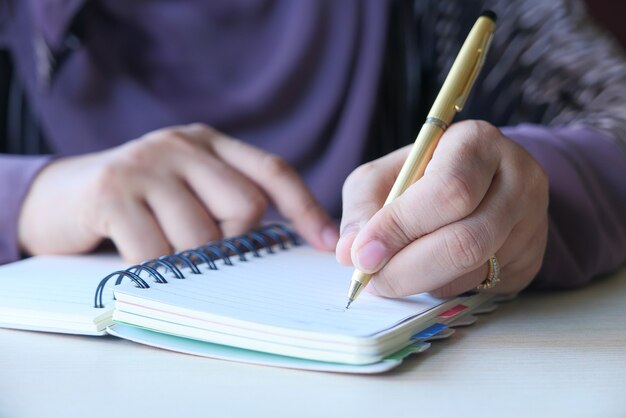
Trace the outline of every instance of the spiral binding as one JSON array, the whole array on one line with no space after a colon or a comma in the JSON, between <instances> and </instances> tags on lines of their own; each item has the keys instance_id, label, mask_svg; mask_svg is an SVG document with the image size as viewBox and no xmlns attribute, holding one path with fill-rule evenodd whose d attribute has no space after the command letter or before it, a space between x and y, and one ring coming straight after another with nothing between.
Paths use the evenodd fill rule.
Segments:
<instances>
[{"instance_id":1,"label":"spiral binding","mask_svg":"<svg viewBox=\"0 0 626 418\"><path fill-rule=\"evenodd\" d=\"M299 237L285 225L274 223L235 237L209 243L199 247L182 251L138 264L125 269L111 273L101 280L96 289L94 297L94 308L104 308L102 299L105 286L111 279L115 278L115 285L119 285L126 278L130 279L138 288L150 288L149 279L156 283L167 284L168 282L159 269L166 273L170 272L175 279L186 279L180 268L188 268L191 274L202 274L199 267L205 263L209 270L218 270L217 261L222 260L225 266L234 266L231 257L237 257L239 261L244 262L248 260L245 256L262 257L261 250L265 249L268 254L275 254L274 246L278 246L280 250L287 250L289 244L296 247L301 243Z\"/></svg>"}]
</instances>

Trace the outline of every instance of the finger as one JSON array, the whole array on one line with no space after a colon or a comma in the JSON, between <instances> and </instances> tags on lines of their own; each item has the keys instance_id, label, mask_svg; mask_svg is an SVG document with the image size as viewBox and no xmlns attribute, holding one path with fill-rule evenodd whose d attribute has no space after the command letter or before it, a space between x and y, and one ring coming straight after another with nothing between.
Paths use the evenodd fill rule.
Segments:
<instances>
[{"instance_id":1,"label":"finger","mask_svg":"<svg viewBox=\"0 0 626 418\"><path fill-rule=\"evenodd\" d=\"M519 292L525 288L539 271L545 250L547 234L547 215L537 221L522 222L517 224L506 239L504 245L495 253L500 269L500 276L501 280L494 288L482 290L488 293L514 293ZM487 262L475 270L452 280L443 286L433 290L429 290L434 296L446 298L457 295L474 289L487 278L488 266ZM533 274L525 276L519 275L519 271L527 271Z\"/></svg>"},{"instance_id":2,"label":"finger","mask_svg":"<svg viewBox=\"0 0 626 418\"><path fill-rule=\"evenodd\" d=\"M320 249L334 250L338 237L337 228L326 212L319 204L295 170L284 160L276 155L270 154L241 142L223 136L219 136L212 142L213 150L219 158L239 171L263 190L275 205L279 212L291 222L304 239Z\"/></svg>"},{"instance_id":3,"label":"finger","mask_svg":"<svg viewBox=\"0 0 626 418\"><path fill-rule=\"evenodd\" d=\"M486 279L489 272L488 262L481 266L477 269L458 278L453 280L446 284L436 289L428 290L429 293L434 296L440 298L449 298L474 290ZM503 269L501 269L500 278L501 280L503 277ZM500 260L500 256L496 255L497 259ZM496 286L500 284L499 282Z\"/></svg>"},{"instance_id":4,"label":"finger","mask_svg":"<svg viewBox=\"0 0 626 418\"><path fill-rule=\"evenodd\" d=\"M227 237L242 234L257 226L266 211L267 205L267 200L264 194L257 186L235 169L211 154L203 154L196 157L193 163L182 169L187 182L213 216L218 222L223 235Z\"/></svg>"},{"instance_id":5,"label":"finger","mask_svg":"<svg viewBox=\"0 0 626 418\"><path fill-rule=\"evenodd\" d=\"M488 293L514 293L522 291L534 278L539 271L543 260L547 239L548 224L547 209L547 198L542 196L545 192L542 186L519 193L514 193L516 205L525 208L523 219L514 226L503 247L498 250L497 256L500 266L502 280L494 288L481 290ZM471 289L473 284L482 277L486 277L484 272L485 266L477 273L473 272L454 280L452 286L445 286L433 292L446 297ZM516 168L514 162L502 168L502 177L517 178L520 172L526 172L523 183L526 187L533 182L533 171Z\"/></svg>"},{"instance_id":6,"label":"finger","mask_svg":"<svg viewBox=\"0 0 626 418\"><path fill-rule=\"evenodd\" d=\"M137 263L146 260L153 259L171 253L171 249L158 223L151 212L143 202L136 200L127 200L118 204L110 215L108 225L107 235L113 241L122 257L129 263Z\"/></svg>"},{"instance_id":7,"label":"finger","mask_svg":"<svg viewBox=\"0 0 626 418\"><path fill-rule=\"evenodd\" d=\"M155 137L167 143L167 149L171 153L165 161L165 170L178 176L197 197L212 219L216 221L223 236L231 236L246 232L257 225L266 210L267 200L262 190L248 178L216 156L207 144L208 140L206 134L200 135L197 129L181 127L161 134Z\"/></svg>"},{"instance_id":8,"label":"finger","mask_svg":"<svg viewBox=\"0 0 626 418\"><path fill-rule=\"evenodd\" d=\"M494 288L481 290L488 293L516 293L524 289L538 273L542 263L547 240L548 221L547 214L547 189L541 185L542 172L533 168L532 160L523 158L526 153L515 152L509 153L508 164L501 166L501 177L508 178L510 184L520 177L520 173L524 173L524 178L519 192L515 193L516 186L506 187L512 191L511 195L515 200L515 205L524 208L522 220L514 226L503 247L498 250L497 256L500 266L502 280ZM460 277L447 285L433 292L446 297L471 289L476 281L486 277L484 271L487 266L481 266L480 273L472 272ZM512 152L517 149L517 145L513 143L505 143L503 148L510 148Z\"/></svg>"},{"instance_id":9,"label":"finger","mask_svg":"<svg viewBox=\"0 0 626 418\"><path fill-rule=\"evenodd\" d=\"M222 238L222 232L198 198L181 180L170 177L154 179L144 187L147 202L172 247L178 251L196 247L211 241Z\"/></svg>"},{"instance_id":10,"label":"finger","mask_svg":"<svg viewBox=\"0 0 626 418\"><path fill-rule=\"evenodd\" d=\"M498 148L497 139L501 136L498 130L489 125L467 122L454 125L445 133L425 175L391 203L387 205L374 215L361 230L354 241L352 249L352 260L357 268L365 272L373 273L379 270L397 252L417 239L446 225L464 218L473 212L485 196L498 169L501 156Z\"/></svg>"},{"instance_id":11,"label":"finger","mask_svg":"<svg viewBox=\"0 0 626 418\"><path fill-rule=\"evenodd\" d=\"M488 293L504 294L517 293L521 291L528 286L540 271L543 261L547 239L547 216L541 226L525 241L517 241L517 245L505 245L499 253L506 261L500 275L502 280L492 289L484 290ZM517 226L521 229L526 229L521 224ZM512 235L516 234L515 230Z\"/></svg>"},{"instance_id":12,"label":"finger","mask_svg":"<svg viewBox=\"0 0 626 418\"><path fill-rule=\"evenodd\" d=\"M392 297L408 295L436 289L459 277L478 269L502 246L520 217L514 209L514 203L502 197L503 189L508 186L500 176L496 176L491 188L483 201L472 215L462 220L445 226L411 243L396 254L373 278L376 290L379 294Z\"/></svg>"},{"instance_id":13,"label":"finger","mask_svg":"<svg viewBox=\"0 0 626 418\"><path fill-rule=\"evenodd\" d=\"M343 207L340 231L340 238L336 248L336 255L339 262L346 265L352 265L351 250L354 239L359 231L383 205L389 192L390 191L410 148L405 147L376 160L360 166L350 174L343 185L342 194Z\"/></svg>"},{"instance_id":14,"label":"finger","mask_svg":"<svg viewBox=\"0 0 626 418\"><path fill-rule=\"evenodd\" d=\"M435 297L444 298L453 297L468 291L474 290L487 278L489 271L489 260L478 268L457 278L454 278L442 286L428 291ZM504 287L511 287L511 283L504 279L514 272L510 267L510 262L516 254L519 255L523 246L529 245L531 240L519 241L515 236L515 231L513 231L506 241L503 247L498 250L495 254L500 270L499 276L500 280L493 289L488 289L482 290L483 292L500 293ZM530 257L523 257L527 260Z\"/></svg>"}]
</instances>

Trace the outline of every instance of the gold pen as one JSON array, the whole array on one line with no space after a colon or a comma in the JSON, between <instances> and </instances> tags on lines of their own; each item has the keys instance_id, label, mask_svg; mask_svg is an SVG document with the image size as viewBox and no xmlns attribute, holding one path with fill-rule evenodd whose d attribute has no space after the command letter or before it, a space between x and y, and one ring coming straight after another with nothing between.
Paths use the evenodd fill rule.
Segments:
<instances>
[{"instance_id":1,"label":"gold pen","mask_svg":"<svg viewBox=\"0 0 626 418\"><path fill-rule=\"evenodd\" d=\"M471 30L449 72L424 124L420 130L408 157L403 166L386 200L385 205L391 202L422 176L442 135L451 123L456 113L462 110L472 87L483 65L494 33L496 21L496 14L491 11L484 11ZM355 270L352 277L348 295L347 309L369 282L371 278L371 274Z\"/></svg>"}]
</instances>

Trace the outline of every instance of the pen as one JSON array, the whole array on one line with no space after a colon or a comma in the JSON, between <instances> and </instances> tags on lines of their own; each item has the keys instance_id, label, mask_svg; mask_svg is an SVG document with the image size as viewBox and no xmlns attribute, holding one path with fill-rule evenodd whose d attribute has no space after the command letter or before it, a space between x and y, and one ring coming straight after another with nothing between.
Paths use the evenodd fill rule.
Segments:
<instances>
[{"instance_id":1,"label":"pen","mask_svg":"<svg viewBox=\"0 0 626 418\"><path fill-rule=\"evenodd\" d=\"M385 205L391 202L422 176L442 135L451 123L456 113L462 110L471 89L483 65L492 39L497 17L493 11L484 11L478 19L471 30L450 70L436 99L424 123L419 132L408 157L404 164L386 200ZM353 273L348 293L347 309L369 282L372 274L363 273L357 269Z\"/></svg>"}]
</instances>

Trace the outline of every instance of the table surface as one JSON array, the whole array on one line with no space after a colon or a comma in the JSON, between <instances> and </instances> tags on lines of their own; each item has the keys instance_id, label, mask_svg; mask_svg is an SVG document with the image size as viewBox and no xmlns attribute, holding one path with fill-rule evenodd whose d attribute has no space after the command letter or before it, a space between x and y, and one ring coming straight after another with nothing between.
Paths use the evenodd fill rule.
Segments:
<instances>
[{"instance_id":1,"label":"table surface","mask_svg":"<svg viewBox=\"0 0 626 418\"><path fill-rule=\"evenodd\" d=\"M359 417L472 416L540 417L545 416L626 417L626 269L582 289L565 292L524 294L514 301L504 304L471 327L459 329L450 339L434 343L431 349L406 361L400 368L382 375L360 376L290 370L220 361L165 351L110 337L85 337L0 329L0 417L91 417L136 416L166 417L177 416Z\"/></svg>"}]
</instances>

